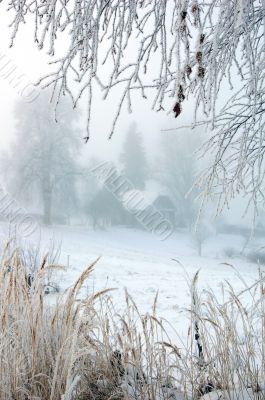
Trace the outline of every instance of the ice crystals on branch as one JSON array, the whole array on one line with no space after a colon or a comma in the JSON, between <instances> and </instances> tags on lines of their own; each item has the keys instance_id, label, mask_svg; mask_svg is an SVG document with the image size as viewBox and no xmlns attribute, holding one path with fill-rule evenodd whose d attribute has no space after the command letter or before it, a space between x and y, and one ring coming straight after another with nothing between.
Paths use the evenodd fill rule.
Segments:
<instances>
[{"instance_id":1,"label":"ice crystals on branch","mask_svg":"<svg viewBox=\"0 0 265 400\"><path fill-rule=\"evenodd\" d=\"M195 124L198 112L206 118L207 126L214 131L206 150L214 155L213 165L204 176L203 184L207 193L214 187L223 195L222 205L238 191L242 191L256 202L263 197L264 155L265 51L264 23L265 19L265 0L213 0L208 2L196 0L157 1L147 0L52 0L14 0L7 6L13 14L11 45L20 27L32 14L35 21L34 38L39 48L48 48L48 54L52 57L56 56L55 42L62 36L68 40L68 48L62 56L53 60L51 73L40 79L42 86L52 86L58 103L63 95L69 95L75 107L85 92L87 96L88 121L86 137L88 141L93 99L96 84L102 89L104 99L108 98L117 86L120 90L120 97L109 135L112 136L123 106L127 103L128 110L132 111L132 93L138 91L144 99L154 93L152 108L156 110L170 110L177 118L185 107L187 99L192 98L195 103ZM224 96L227 100L226 104L220 107ZM229 82L231 93L226 89Z\"/></svg>"}]
</instances>

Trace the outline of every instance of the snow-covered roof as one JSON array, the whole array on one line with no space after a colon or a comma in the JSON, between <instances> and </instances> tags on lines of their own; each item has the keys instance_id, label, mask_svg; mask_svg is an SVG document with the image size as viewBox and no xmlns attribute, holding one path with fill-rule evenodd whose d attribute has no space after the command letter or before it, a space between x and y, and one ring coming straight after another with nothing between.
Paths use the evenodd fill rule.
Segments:
<instances>
[{"instance_id":1,"label":"snow-covered roof","mask_svg":"<svg viewBox=\"0 0 265 400\"><path fill-rule=\"evenodd\" d=\"M129 204L130 209L139 210L144 210L148 205L152 205L154 201L157 197L157 193L139 190L134 189L136 190L131 190L126 192L123 196L123 203L125 204Z\"/></svg>"}]
</instances>

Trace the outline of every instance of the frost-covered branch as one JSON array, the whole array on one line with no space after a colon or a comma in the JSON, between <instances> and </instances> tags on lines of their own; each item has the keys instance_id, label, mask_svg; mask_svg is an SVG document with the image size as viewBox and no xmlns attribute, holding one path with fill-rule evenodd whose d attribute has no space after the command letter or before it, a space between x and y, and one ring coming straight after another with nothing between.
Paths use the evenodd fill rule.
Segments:
<instances>
[{"instance_id":1,"label":"frost-covered branch","mask_svg":"<svg viewBox=\"0 0 265 400\"><path fill-rule=\"evenodd\" d=\"M168 97L182 101L185 96L179 86L185 84L186 77L193 82L203 75L202 57L197 56L203 40L201 17L201 8L196 1L176 0L171 2L164 0L111 0L52 0L12 0L9 4L9 11L13 13L11 44L12 46L19 29L20 25L32 17L35 27L34 32L35 42L40 49L47 48L49 55L53 58L51 62L53 70L39 81L44 86L53 86L55 96L58 102L63 94L69 94L75 106L84 92L88 93L88 122L91 116L91 101L94 85L98 84L103 91L103 96L105 100L114 87L121 86L121 98L110 134L112 136L122 105L126 102L131 111L131 91L139 89L143 97L147 98L147 89L156 89L152 109L163 110ZM67 47L63 55L56 58L56 42L60 40L65 40ZM194 63L198 63L198 71L191 80L191 71ZM193 46L198 48L195 56ZM198 38L200 42L197 46Z\"/></svg>"},{"instance_id":2,"label":"frost-covered branch","mask_svg":"<svg viewBox=\"0 0 265 400\"><path fill-rule=\"evenodd\" d=\"M87 141L89 137L89 123L91 116L95 86L99 85L105 100L118 86L120 96L110 133L111 137L123 106L127 103L128 111L132 110L132 91L138 91L144 99L154 93L152 107L156 111L171 110L177 118L185 106L190 107L186 99L193 99L195 103L195 122L204 114L209 129L213 130L213 135L207 146L207 150L215 155L213 168L204 179L207 189L217 186L224 188L225 202L235 191L243 190L254 198L257 193L262 193L263 163L265 50L264 38L265 0L122 0L11 0L7 6L13 16L11 41L12 45L21 25L31 18L34 22L34 37L39 49L46 48L52 59L51 72L39 81L44 86L53 86L53 93L57 103L63 95L69 95L75 107L83 94L87 93L88 123ZM66 51L59 55L56 45L60 40L66 42Z\"/></svg>"}]
</instances>

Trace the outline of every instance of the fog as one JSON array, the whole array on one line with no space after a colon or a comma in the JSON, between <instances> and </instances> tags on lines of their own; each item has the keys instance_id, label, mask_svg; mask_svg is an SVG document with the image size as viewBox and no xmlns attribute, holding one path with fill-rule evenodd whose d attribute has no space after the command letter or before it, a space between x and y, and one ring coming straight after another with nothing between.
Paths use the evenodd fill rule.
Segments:
<instances>
[{"instance_id":1,"label":"fog","mask_svg":"<svg viewBox=\"0 0 265 400\"><path fill-rule=\"evenodd\" d=\"M213 0L209 2L189 0L72 0L15 0L5 4L1 1L0 24L0 112L1 124L0 147L0 330L1 346L0 369L0 400L194 400L265 400L265 285L265 217L264 179L265 175L265 133L264 46L265 0Z\"/></svg>"},{"instance_id":2,"label":"fog","mask_svg":"<svg viewBox=\"0 0 265 400\"><path fill-rule=\"evenodd\" d=\"M191 232L200 226L211 226L211 232L221 229L229 229L235 225L235 230L251 226L253 214L251 209L244 215L247 202L239 197L234 200L216 217L217 199L210 200L199 215L201 187L190 190L201 171L209 165L211 160L208 154L199 160L200 153L196 152L208 138L208 134L203 127L194 130L190 128L176 129L182 126L191 125L193 120L193 104L192 99L187 103L181 116L175 121L173 113L151 111L152 97L145 101L137 94L132 94L133 110L131 114L123 107L115 132L111 140L108 139L109 129L115 113L120 92L116 91L107 101L103 101L99 90L94 93L93 106L93 119L91 123L91 138L86 145L83 138L86 134L86 97L81 99L78 109L73 112L69 111L67 122L60 118L55 122L52 108L49 104L49 96L36 87L37 99L29 103L21 97L5 75L4 60L8 60L33 85L41 77L50 71L45 53L37 50L33 43L30 23L26 25L16 39L16 45L10 49L10 34L7 15L3 13L0 17L2 32L0 43L2 66L0 78L2 87L0 113L2 130L1 135L1 176L2 184L16 200L42 223L50 224L83 225L93 229L108 229L112 226L123 226L140 229L147 229L135 218L136 210L125 210L123 198L119 198L106 187L109 177L104 181L93 176L90 171L102 162L111 162L117 174L130 182L130 190L141 191L146 206L152 206L174 225L174 230L183 229ZM56 159L48 163L42 161L48 155L39 151L45 137L53 150ZM65 143L64 132L71 125L71 141ZM58 166L57 158L64 157L64 151L67 155L64 166ZM41 101L43 109L50 109L47 114L39 115ZM51 187L45 187L44 181L48 178L52 180ZM17 154L21 151L23 155L17 161ZM135 175L129 176L132 170L136 171ZM261 223L259 218L255 221L256 225ZM36 122L40 116L41 126ZM59 47L64 48L64 43L59 43ZM141 176L141 185L136 179ZM72 151L73 142L76 151ZM22 174L26 167L27 174ZM226 93L226 87L222 90ZM158 208L154 205L158 202ZM135 143L133 137L137 138Z\"/></svg>"}]
</instances>

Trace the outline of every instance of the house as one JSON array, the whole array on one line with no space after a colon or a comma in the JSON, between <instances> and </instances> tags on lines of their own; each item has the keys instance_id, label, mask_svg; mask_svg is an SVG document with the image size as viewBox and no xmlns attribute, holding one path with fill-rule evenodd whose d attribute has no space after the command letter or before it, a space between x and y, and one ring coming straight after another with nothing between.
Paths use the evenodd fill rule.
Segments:
<instances>
[{"instance_id":1,"label":"house","mask_svg":"<svg viewBox=\"0 0 265 400\"><path fill-rule=\"evenodd\" d=\"M125 221L127 225L135 226L144 225L144 221L145 222L152 218L156 213L160 213L163 220L167 220L169 223L175 227L176 223L176 209L172 201L168 195L164 194L159 194L154 192L148 191L133 190L125 193L122 200L125 210L127 210L127 215Z\"/></svg>"},{"instance_id":2,"label":"house","mask_svg":"<svg viewBox=\"0 0 265 400\"><path fill-rule=\"evenodd\" d=\"M169 196L165 195L158 195L155 199L152 204L162 215L163 213L164 218L171 222L175 227L176 223L176 208L173 203Z\"/></svg>"}]
</instances>

